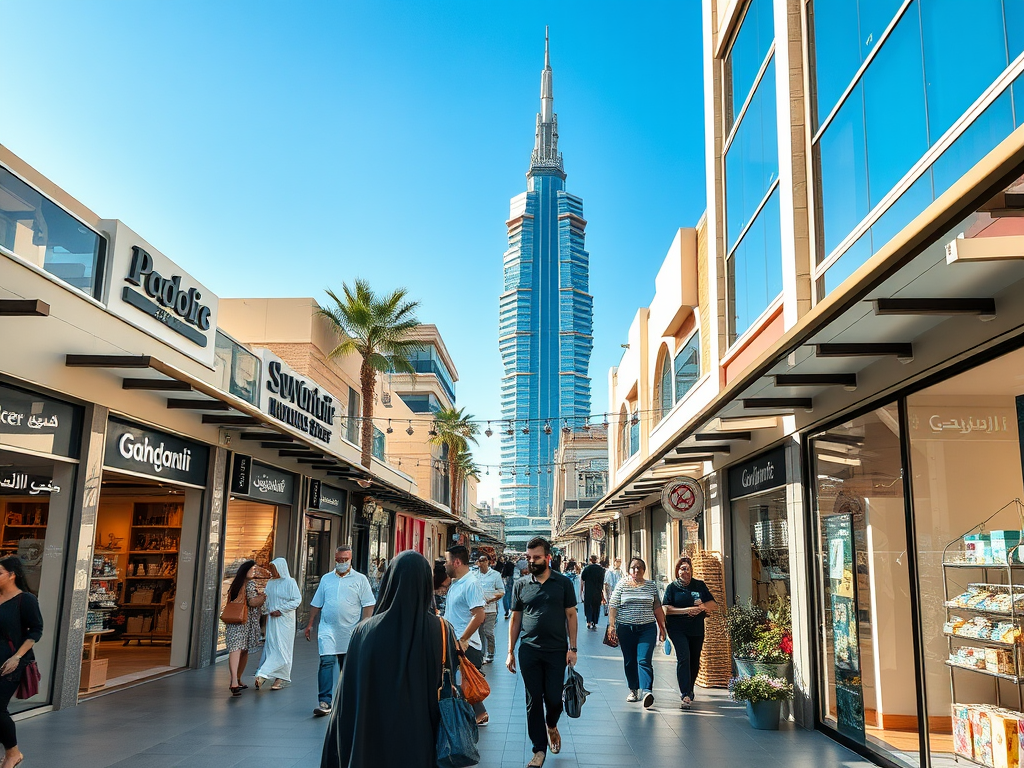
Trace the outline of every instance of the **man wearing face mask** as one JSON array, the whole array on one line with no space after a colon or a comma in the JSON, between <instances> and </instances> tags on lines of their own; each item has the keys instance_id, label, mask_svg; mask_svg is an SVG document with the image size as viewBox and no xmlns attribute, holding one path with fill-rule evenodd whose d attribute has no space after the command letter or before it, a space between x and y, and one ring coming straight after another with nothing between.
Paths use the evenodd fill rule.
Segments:
<instances>
[{"instance_id":1,"label":"man wearing face mask","mask_svg":"<svg viewBox=\"0 0 1024 768\"><path fill-rule=\"evenodd\" d=\"M368 577L351 569L352 552L350 546L339 546L335 554L335 570L322 576L316 592L311 602L310 618L304 633L307 642L318 615L320 619L317 635L320 663L318 675L318 706L314 711L315 716L325 716L331 713L335 683L335 667L342 670L352 631L360 621L372 615L375 601Z\"/></svg>"}]
</instances>

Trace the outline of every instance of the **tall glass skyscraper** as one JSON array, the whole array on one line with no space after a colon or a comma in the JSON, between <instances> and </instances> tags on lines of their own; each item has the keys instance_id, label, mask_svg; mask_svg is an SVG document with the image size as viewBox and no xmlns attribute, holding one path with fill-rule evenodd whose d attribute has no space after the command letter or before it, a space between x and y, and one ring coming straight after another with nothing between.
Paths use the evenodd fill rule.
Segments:
<instances>
[{"instance_id":1,"label":"tall glass skyscraper","mask_svg":"<svg viewBox=\"0 0 1024 768\"><path fill-rule=\"evenodd\" d=\"M501 506L506 515L548 516L556 467L551 467L562 427L581 428L590 412L590 381L588 370L593 343L592 330L593 302L589 290L589 255L585 248L585 225L582 199L565 191L566 176L558 146L557 118L553 110L552 74L546 33L544 67L541 80L541 112L537 115L535 144L527 177L527 191L511 199L508 226L508 248L504 255L504 290L500 297L499 346L504 368L501 396L503 418L507 420L502 432Z\"/></svg>"}]
</instances>

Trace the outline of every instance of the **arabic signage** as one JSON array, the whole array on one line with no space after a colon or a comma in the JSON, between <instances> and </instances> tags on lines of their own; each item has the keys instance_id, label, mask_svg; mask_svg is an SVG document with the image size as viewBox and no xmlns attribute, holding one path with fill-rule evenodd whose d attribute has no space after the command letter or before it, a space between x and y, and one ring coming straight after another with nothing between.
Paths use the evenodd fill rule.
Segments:
<instances>
[{"instance_id":1,"label":"arabic signage","mask_svg":"<svg viewBox=\"0 0 1024 768\"><path fill-rule=\"evenodd\" d=\"M81 415L81 410L74 406L21 389L0 385L0 445L4 445L68 457L76 457L78 453Z\"/></svg>"},{"instance_id":2,"label":"arabic signage","mask_svg":"<svg viewBox=\"0 0 1024 768\"><path fill-rule=\"evenodd\" d=\"M264 378L261 389L261 409L274 419L326 445L331 443L337 409L335 398L310 379L297 373L269 350L262 350Z\"/></svg>"},{"instance_id":3,"label":"arabic signage","mask_svg":"<svg viewBox=\"0 0 1024 768\"><path fill-rule=\"evenodd\" d=\"M1017 439L1017 416L1015 407L979 406L972 405L963 398L954 398L958 405L942 406L909 406L908 418L911 435L914 440L997 441Z\"/></svg>"},{"instance_id":4,"label":"arabic signage","mask_svg":"<svg viewBox=\"0 0 1024 768\"><path fill-rule=\"evenodd\" d=\"M781 446L749 462L737 465L729 469L728 475L729 481L729 498L734 499L782 486L786 483L785 447Z\"/></svg>"},{"instance_id":5,"label":"arabic signage","mask_svg":"<svg viewBox=\"0 0 1024 768\"><path fill-rule=\"evenodd\" d=\"M230 485L230 493L244 495L248 495L251 487L251 479L252 459L250 456L241 454L234 454L232 464L232 471Z\"/></svg>"},{"instance_id":6,"label":"arabic signage","mask_svg":"<svg viewBox=\"0 0 1024 768\"><path fill-rule=\"evenodd\" d=\"M54 493L60 493L61 487L53 483L51 477L23 472L16 470L10 471L0 471L0 495L33 496L48 496Z\"/></svg>"},{"instance_id":7,"label":"arabic signage","mask_svg":"<svg viewBox=\"0 0 1024 768\"><path fill-rule=\"evenodd\" d=\"M703 490L699 482L686 476L679 476L669 481L664 487L662 493L662 505L670 517L676 520L694 520L704 509L704 495Z\"/></svg>"},{"instance_id":8,"label":"arabic signage","mask_svg":"<svg viewBox=\"0 0 1024 768\"><path fill-rule=\"evenodd\" d=\"M104 465L112 469L120 469L158 479L184 483L200 487L205 486L208 466L208 448L204 445L122 420L115 417L109 417L107 426Z\"/></svg>"},{"instance_id":9,"label":"arabic signage","mask_svg":"<svg viewBox=\"0 0 1024 768\"><path fill-rule=\"evenodd\" d=\"M313 478L310 482L308 505L309 509L333 513L339 515L343 514L346 493L345 491L323 483Z\"/></svg>"},{"instance_id":10,"label":"arabic signage","mask_svg":"<svg viewBox=\"0 0 1024 768\"><path fill-rule=\"evenodd\" d=\"M112 236L112 271L122 282L111 287L107 303L110 310L126 321L142 329L188 356L213 368L218 297L120 221L106 220L100 226Z\"/></svg>"},{"instance_id":11,"label":"arabic signage","mask_svg":"<svg viewBox=\"0 0 1024 768\"><path fill-rule=\"evenodd\" d=\"M275 504L291 505L293 501L294 485L294 475L253 461L239 463L237 455L234 463L231 485L232 493L266 501ZM238 473L248 466L248 483L244 483L244 478Z\"/></svg>"}]
</instances>

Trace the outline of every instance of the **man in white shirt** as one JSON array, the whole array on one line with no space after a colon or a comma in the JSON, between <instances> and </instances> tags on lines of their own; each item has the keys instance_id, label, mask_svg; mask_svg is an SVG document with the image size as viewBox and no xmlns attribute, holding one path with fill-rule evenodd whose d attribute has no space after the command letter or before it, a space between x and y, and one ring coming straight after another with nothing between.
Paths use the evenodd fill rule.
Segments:
<instances>
[{"instance_id":1,"label":"man in white shirt","mask_svg":"<svg viewBox=\"0 0 1024 768\"><path fill-rule=\"evenodd\" d=\"M318 674L318 706L314 711L315 716L325 716L331 713L335 683L335 666L342 670L353 628L362 620L371 616L376 602L367 577L351 568L352 551L350 546L339 546L335 555L335 570L322 576L316 592L311 602L310 618L304 633L306 640L310 640L310 634L318 615L320 619L317 635L320 664Z\"/></svg>"},{"instance_id":2,"label":"man in white shirt","mask_svg":"<svg viewBox=\"0 0 1024 768\"><path fill-rule=\"evenodd\" d=\"M493 662L495 650L495 628L498 609L497 605L504 595L504 584L499 571L495 568L491 568L489 558L486 554L481 554L478 559L479 572L477 578L483 591L485 619L479 630L484 664Z\"/></svg>"},{"instance_id":3,"label":"man in white shirt","mask_svg":"<svg viewBox=\"0 0 1024 768\"><path fill-rule=\"evenodd\" d=\"M480 670L483 662L482 645L478 631L485 618L484 607L485 603L484 594L476 575L472 573L469 566L470 558L468 550L465 546L458 545L447 549L445 569L452 582L447 592L444 617L451 625L469 661ZM486 725L489 718L483 703L473 705L478 725Z\"/></svg>"},{"instance_id":4,"label":"man in white shirt","mask_svg":"<svg viewBox=\"0 0 1024 768\"><path fill-rule=\"evenodd\" d=\"M604 613L608 616L608 605L610 602L612 594L616 586L623 576L622 567L622 558L616 557L613 563L613 567L607 569L604 579L604 592L605 602Z\"/></svg>"}]
</instances>

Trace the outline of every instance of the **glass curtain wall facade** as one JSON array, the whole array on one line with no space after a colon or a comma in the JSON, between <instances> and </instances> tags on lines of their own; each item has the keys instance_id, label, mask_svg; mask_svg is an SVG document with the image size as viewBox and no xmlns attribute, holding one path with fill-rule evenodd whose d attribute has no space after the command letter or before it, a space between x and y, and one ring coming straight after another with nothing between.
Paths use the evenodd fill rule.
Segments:
<instances>
[{"instance_id":1,"label":"glass curtain wall facade","mask_svg":"<svg viewBox=\"0 0 1024 768\"><path fill-rule=\"evenodd\" d=\"M557 148L557 116L553 113L552 73L546 53L535 144L528 175L528 191L512 199L508 227L508 249L504 255L504 290L500 298L499 347L504 369L501 392L502 416L509 421L502 435L501 507L508 513L518 515L547 514L553 495L553 474L544 471L553 460L561 427L581 428L590 413L589 361L592 349L592 298L589 292L589 255L585 248L585 224L582 199L566 192L562 157Z\"/></svg>"},{"instance_id":2,"label":"glass curtain wall facade","mask_svg":"<svg viewBox=\"0 0 1024 768\"><path fill-rule=\"evenodd\" d=\"M809 2L810 60L814 95L811 106L813 153L815 167L816 291L821 300L1024 121L1024 17L1022 0L989 0L968 4L950 0L851 0L847 2Z\"/></svg>"},{"instance_id":3,"label":"glass curtain wall facade","mask_svg":"<svg viewBox=\"0 0 1024 768\"><path fill-rule=\"evenodd\" d=\"M728 301L728 336L730 345L754 324L782 292L782 252L778 187L779 178L773 14L772 0L753 0L747 7L724 63L726 138L724 153L726 240L726 266Z\"/></svg>"}]
</instances>

